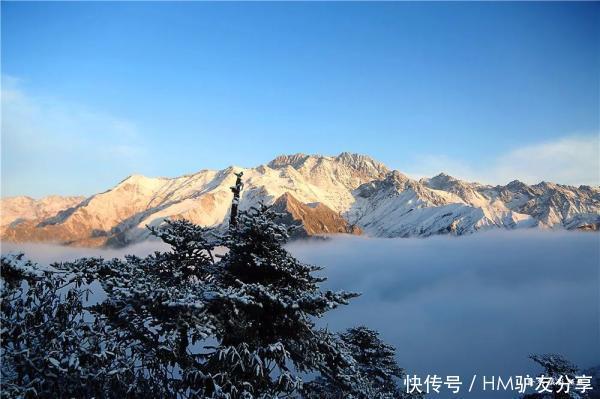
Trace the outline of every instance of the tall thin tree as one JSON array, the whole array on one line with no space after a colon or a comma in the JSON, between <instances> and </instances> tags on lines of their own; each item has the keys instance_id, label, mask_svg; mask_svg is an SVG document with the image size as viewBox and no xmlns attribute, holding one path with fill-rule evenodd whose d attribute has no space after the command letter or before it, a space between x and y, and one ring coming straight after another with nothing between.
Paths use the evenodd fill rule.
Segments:
<instances>
[{"instance_id":1,"label":"tall thin tree","mask_svg":"<svg viewBox=\"0 0 600 399\"><path fill-rule=\"evenodd\" d=\"M233 193L233 197L231 209L230 220L229 224L230 228L235 228L237 224L237 218L240 196L240 194L243 188L243 184L242 180L243 172L233 173L237 176L235 186L229 187Z\"/></svg>"}]
</instances>

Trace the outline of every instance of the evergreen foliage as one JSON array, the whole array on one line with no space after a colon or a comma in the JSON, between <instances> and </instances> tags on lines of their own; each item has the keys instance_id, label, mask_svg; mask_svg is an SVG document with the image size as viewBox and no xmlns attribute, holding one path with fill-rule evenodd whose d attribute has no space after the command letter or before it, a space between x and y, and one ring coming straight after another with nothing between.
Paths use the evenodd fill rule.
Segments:
<instances>
[{"instance_id":1,"label":"evergreen foliage","mask_svg":"<svg viewBox=\"0 0 600 399\"><path fill-rule=\"evenodd\" d=\"M152 233L171 247L169 251L157 252L145 257L128 256L124 259L83 258L76 261L53 264L49 270L41 271L21 256L2 258L2 326L2 392L5 397L54 397L275 398L305 395L311 397L329 387L349 398L398 397L395 382L403 373L393 360L394 349L381 342L374 331L360 327L339 335L317 326L314 322L331 310L348 303L357 293L324 291L319 288L325 278L314 276L321 268L305 264L294 258L283 246L288 237L287 228L273 221L279 216L268 207L262 206L236 214L236 224L221 235L183 220L166 221L164 227L151 229ZM99 283L107 297L98 303L88 302L89 285Z\"/></svg>"},{"instance_id":2,"label":"evergreen foliage","mask_svg":"<svg viewBox=\"0 0 600 399\"><path fill-rule=\"evenodd\" d=\"M528 357L543 368L542 376L552 378L553 383L551 388L552 392L535 393L524 395L522 399L585 399L589 397L588 393L582 394L574 390L572 385L569 390L563 389L556 384L557 381L562 381L566 383L570 381L575 382L578 369L574 364L561 355L552 353L548 354L533 354Z\"/></svg>"},{"instance_id":3,"label":"evergreen foliage","mask_svg":"<svg viewBox=\"0 0 600 399\"><path fill-rule=\"evenodd\" d=\"M377 332L366 327L360 326L351 328L340 334L338 338L346 353L351 354L353 367L347 370L352 384L344 386L336 379L321 376L306 385L304 389L304 395L310 399L316 399L320 398L327 399L356 398L366 399L371 398L384 399L415 397L402 391L398 383L405 375L404 370L399 367L395 359L395 349L381 341Z\"/></svg>"}]
</instances>

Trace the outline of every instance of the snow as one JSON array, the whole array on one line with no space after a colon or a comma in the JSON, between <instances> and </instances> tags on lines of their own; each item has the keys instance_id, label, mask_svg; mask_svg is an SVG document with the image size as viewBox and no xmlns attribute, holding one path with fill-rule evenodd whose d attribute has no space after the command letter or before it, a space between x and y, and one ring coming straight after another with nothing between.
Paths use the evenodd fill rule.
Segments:
<instances>
[{"instance_id":1,"label":"snow","mask_svg":"<svg viewBox=\"0 0 600 399\"><path fill-rule=\"evenodd\" d=\"M302 203L322 203L363 229L367 234L380 237L419 236L447 233L460 235L490 228L578 228L597 223L600 212L600 188L584 186L578 188L550 183L542 183L531 186L515 181L505 186L490 186L462 181L444 174L428 179L414 180L364 155L344 153L337 156L328 156L297 154L280 156L267 164L252 168L232 166L222 170L202 170L196 173L174 178L152 178L139 175L130 176L111 189L93 196L82 202L81 198L48 200L52 205L50 214L33 212L29 200L2 199L3 223L21 218L45 221L40 226L52 224L55 229L48 232L47 238L66 236L75 241L95 236L118 237L120 243L141 242L149 236L145 225L157 226L167 218L184 218L203 226L217 226L227 222L231 198L230 187L235 184L235 173L243 172L244 188L240 203L241 211L261 203L270 204L285 193L290 193ZM19 232L18 227L8 239L26 241L30 231ZM48 220L52 213L77 204L73 211Z\"/></svg>"},{"instance_id":2,"label":"snow","mask_svg":"<svg viewBox=\"0 0 600 399\"><path fill-rule=\"evenodd\" d=\"M8 197L0 199L0 231L2 231L9 225L20 220L33 220L53 216L60 211L76 205L83 201L86 198L74 196L72 197L67 197L52 195L37 200L26 196Z\"/></svg>"}]
</instances>

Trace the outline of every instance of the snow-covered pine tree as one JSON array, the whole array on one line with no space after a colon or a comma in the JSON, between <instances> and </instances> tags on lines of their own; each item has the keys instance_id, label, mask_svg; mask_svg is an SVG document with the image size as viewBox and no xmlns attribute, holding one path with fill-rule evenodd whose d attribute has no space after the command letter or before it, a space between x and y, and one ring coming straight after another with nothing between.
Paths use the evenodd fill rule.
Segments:
<instances>
[{"instance_id":1,"label":"snow-covered pine tree","mask_svg":"<svg viewBox=\"0 0 600 399\"><path fill-rule=\"evenodd\" d=\"M213 309L217 325L218 344L207 358L206 371L213 375L220 375L219 385L224 394L233 397L249 397L271 398L292 394L298 391L302 385L301 373L318 372L338 380L346 378L340 372L351 365L351 359L341 348L334 334L315 327L314 319L320 317L327 311L347 303L357 293L321 291L318 284L325 279L312 275L321 268L304 264L293 257L283 246L288 236L286 227L278 224L274 220L278 215L269 208L262 205L239 213L236 225L228 231L223 242L228 251L220 262L222 270L219 276L220 291L215 298Z\"/></svg>"},{"instance_id":2,"label":"snow-covered pine tree","mask_svg":"<svg viewBox=\"0 0 600 399\"><path fill-rule=\"evenodd\" d=\"M340 399L344 398L379 399L416 397L403 392L399 382L405 375L404 370L399 367L395 359L395 349L381 340L377 332L366 327L361 326L351 328L340 334L339 338L345 351L353 357L354 363L353 368L348 370L348 374L353 374L351 386L340 385L335 379L319 377L305 386L302 395L308 399Z\"/></svg>"},{"instance_id":3,"label":"snow-covered pine tree","mask_svg":"<svg viewBox=\"0 0 600 399\"><path fill-rule=\"evenodd\" d=\"M561 355L557 354L534 354L529 356L529 358L540 365L544 370L544 375L554 377L552 378L557 378L563 375L573 377L577 371L577 367L572 363Z\"/></svg>"},{"instance_id":4,"label":"snow-covered pine tree","mask_svg":"<svg viewBox=\"0 0 600 399\"><path fill-rule=\"evenodd\" d=\"M236 182L234 186L230 187L233 194L233 197L230 212L230 228L234 228L237 223L237 217L240 198L240 194L243 188L243 184L242 179L243 173L241 170L239 173L235 173L236 178Z\"/></svg>"},{"instance_id":5,"label":"snow-covered pine tree","mask_svg":"<svg viewBox=\"0 0 600 399\"><path fill-rule=\"evenodd\" d=\"M578 370L577 366L559 354L533 354L528 357L541 366L544 370L540 376L550 377L555 381L559 380L567 383L569 380L575 382L575 375ZM536 393L524 395L522 399L583 399L588 398L588 394L581 394L575 391L572 385L567 393L566 389L560 389L559 385L552 385L552 393Z\"/></svg>"},{"instance_id":6,"label":"snow-covered pine tree","mask_svg":"<svg viewBox=\"0 0 600 399\"><path fill-rule=\"evenodd\" d=\"M170 251L155 253L144 258L128 256L124 260L116 259L108 261L95 258L88 258L53 265L58 269L78 276L87 283L99 281L108 299L89 309L98 318L106 320L121 346L127 348L128 356L138 365L138 369L161 388L149 394L154 397L186 397L192 394L186 382L187 370L197 370L203 363L200 355L191 350L192 346L213 336L215 331L213 318L206 308L216 287L213 281L219 273L213 252L218 240L209 229L203 228L184 220L169 221L160 229L151 228L151 232L172 247ZM205 380L206 385L210 385L210 375Z\"/></svg>"},{"instance_id":7,"label":"snow-covered pine tree","mask_svg":"<svg viewBox=\"0 0 600 399\"><path fill-rule=\"evenodd\" d=\"M344 351L335 334L315 327L314 319L355 297L354 293L321 291L318 284L324 280L312 275L321 268L303 264L286 251L283 245L287 238L287 229L273 220L277 215L267 207L262 206L238 213L236 223L224 236L215 236L211 230L196 226L186 221L169 221L164 228L152 229L152 233L172 246L169 252L157 252L145 258L130 256L123 260L84 259L54 265L59 269L76 275L86 282L99 281L108 297L104 302L91 308L92 313L106 320L110 327L119 333L119 340L146 374L166 387L160 396L167 397L196 395L223 398L267 398L296 393L302 385L302 372L322 373L346 386L352 382L346 371L352 367L353 358ZM212 254L216 246L224 247L226 253L219 259Z\"/></svg>"},{"instance_id":8,"label":"snow-covered pine tree","mask_svg":"<svg viewBox=\"0 0 600 399\"><path fill-rule=\"evenodd\" d=\"M80 398L103 397L108 398L141 396L148 391L157 391L162 387L150 387L154 382L139 374L135 364L111 334L102 318L92 318L84 309L84 301L89 292L64 275L48 270L43 270L20 254L2 256L0 272L2 278L1 303L1 341L2 355L0 392L2 397L13 398Z\"/></svg>"}]
</instances>

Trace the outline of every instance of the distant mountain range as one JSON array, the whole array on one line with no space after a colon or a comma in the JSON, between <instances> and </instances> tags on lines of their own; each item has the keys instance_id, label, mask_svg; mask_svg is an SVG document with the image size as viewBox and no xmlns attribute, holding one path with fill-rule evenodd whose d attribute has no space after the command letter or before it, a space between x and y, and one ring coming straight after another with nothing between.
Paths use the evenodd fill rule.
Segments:
<instances>
[{"instance_id":1,"label":"distant mountain range","mask_svg":"<svg viewBox=\"0 0 600 399\"><path fill-rule=\"evenodd\" d=\"M37 201L27 197L11 197L1 199L0 237L3 241L22 242L47 242L83 246L120 246L145 240L148 236L146 225L159 226L165 218L184 218L201 225L223 227L227 222L232 195L230 189L235 181L234 172L244 171L244 186L240 208L244 209L263 201L284 213L283 222L298 226L294 234L299 237L339 233L363 234L379 237L424 237L440 234L462 235L488 229L545 228L575 230L598 230L600 226L600 187L581 186L577 187L544 182L534 185L514 181L504 186L495 186L466 182L444 174L429 178L414 180L365 155L343 153L337 156L328 156L297 154L277 157L267 164L252 168L231 167L221 170L202 170L197 173L175 178L154 178L137 175L129 176L111 189L87 198L50 196Z\"/></svg>"}]
</instances>

